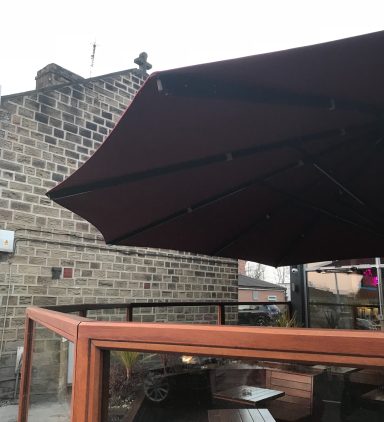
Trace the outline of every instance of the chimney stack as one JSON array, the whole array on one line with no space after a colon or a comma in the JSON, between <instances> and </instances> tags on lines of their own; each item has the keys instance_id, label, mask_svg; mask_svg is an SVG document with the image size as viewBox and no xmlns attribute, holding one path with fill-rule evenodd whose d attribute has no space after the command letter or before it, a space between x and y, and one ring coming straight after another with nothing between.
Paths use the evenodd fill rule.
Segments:
<instances>
[{"instance_id":1,"label":"chimney stack","mask_svg":"<svg viewBox=\"0 0 384 422\"><path fill-rule=\"evenodd\" d=\"M37 72L36 81L36 88L37 90L56 85L75 82L85 79L80 76L56 64L52 63L42 69Z\"/></svg>"},{"instance_id":2,"label":"chimney stack","mask_svg":"<svg viewBox=\"0 0 384 422\"><path fill-rule=\"evenodd\" d=\"M244 276L248 275L246 273L246 262L248 261L242 260L238 260L238 274L244 275Z\"/></svg>"}]
</instances>

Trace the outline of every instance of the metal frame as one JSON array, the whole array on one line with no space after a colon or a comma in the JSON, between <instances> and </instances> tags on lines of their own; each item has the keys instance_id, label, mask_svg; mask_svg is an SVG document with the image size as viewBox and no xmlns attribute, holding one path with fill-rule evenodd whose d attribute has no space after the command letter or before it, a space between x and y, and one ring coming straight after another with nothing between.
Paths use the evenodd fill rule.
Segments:
<instances>
[{"instance_id":1,"label":"metal frame","mask_svg":"<svg viewBox=\"0 0 384 422\"><path fill-rule=\"evenodd\" d=\"M382 328L384 331L384 292L382 272L381 273L380 269L384 269L384 264L381 263L381 257L375 257L375 263L365 264L359 264L351 266L346 265L339 267L326 265L322 267L314 268L309 268L305 265L300 267L304 268L303 269L303 273L305 289L304 292L305 296L304 300L306 305L306 326L309 326L309 313L308 282L308 272L313 272L318 270L328 272L335 272L335 273L344 271L349 270L353 268L360 269L371 268L375 268L377 272L378 280L378 299L379 317ZM344 306L346 304L341 304Z\"/></svg>"}]
</instances>

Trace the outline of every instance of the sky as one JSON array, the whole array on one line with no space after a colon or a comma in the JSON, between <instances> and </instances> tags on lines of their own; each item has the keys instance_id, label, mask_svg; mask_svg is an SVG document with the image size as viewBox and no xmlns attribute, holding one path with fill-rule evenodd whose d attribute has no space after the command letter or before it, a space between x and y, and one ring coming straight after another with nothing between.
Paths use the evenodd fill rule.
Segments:
<instances>
[{"instance_id":1,"label":"sky","mask_svg":"<svg viewBox=\"0 0 384 422\"><path fill-rule=\"evenodd\" d=\"M144 1L118 0L68 0L60 2L56 0L6 0L1 3L0 68L0 83L3 95L34 89L36 72L50 63L55 63L84 77L101 75L135 67L133 60L144 50L149 54L148 60L153 66L153 70L161 70L279 50L318 43L376 31L384 29L384 0L378 0L263 0L193 0L148 0ZM94 66L91 72L92 43L97 43Z\"/></svg>"}]
</instances>

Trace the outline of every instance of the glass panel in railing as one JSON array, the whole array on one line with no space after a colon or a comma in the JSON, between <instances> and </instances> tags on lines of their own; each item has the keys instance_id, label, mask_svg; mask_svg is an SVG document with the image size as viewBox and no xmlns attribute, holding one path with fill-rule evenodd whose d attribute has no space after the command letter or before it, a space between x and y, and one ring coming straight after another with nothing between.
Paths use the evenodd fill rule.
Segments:
<instances>
[{"instance_id":1,"label":"glass panel in railing","mask_svg":"<svg viewBox=\"0 0 384 422\"><path fill-rule=\"evenodd\" d=\"M379 307L378 278L376 268L367 266L360 268L353 267L349 268L333 268L307 272L309 306L310 326L313 328L329 328L371 330L377 330L379 327Z\"/></svg>"},{"instance_id":2,"label":"glass panel in railing","mask_svg":"<svg viewBox=\"0 0 384 422\"><path fill-rule=\"evenodd\" d=\"M107 308L92 310L87 310L87 318L94 320L103 321L118 321L122 322L127 320L127 312L126 308L119 308L117 304L116 307Z\"/></svg>"},{"instance_id":3,"label":"glass panel in railing","mask_svg":"<svg viewBox=\"0 0 384 422\"><path fill-rule=\"evenodd\" d=\"M238 305L238 325L259 326L268 326L289 327L296 326L297 323L295 315L290 313L289 304L268 302L253 302L255 303L250 303Z\"/></svg>"},{"instance_id":4,"label":"glass panel in railing","mask_svg":"<svg viewBox=\"0 0 384 422\"><path fill-rule=\"evenodd\" d=\"M218 316L217 306L208 304L200 303L192 306L183 304L179 302L168 306L164 306L160 303L154 303L151 307L145 306L141 307L135 304L133 312L133 321L146 322L176 323L181 324L217 324L217 314Z\"/></svg>"},{"instance_id":5,"label":"glass panel in railing","mask_svg":"<svg viewBox=\"0 0 384 422\"><path fill-rule=\"evenodd\" d=\"M198 324L196 323L207 324L217 324L218 318L218 308L216 305L201 303L194 305L185 305L181 303L174 303L168 306L164 306L162 302L147 303L133 302L131 316L133 322L140 322L153 323L151 322ZM87 310L87 318L95 320L114 321L127 321L129 313L127 308L119 308L117 304L113 306L107 303L105 308ZM226 307L227 324L237 324L237 313L230 307Z\"/></svg>"},{"instance_id":6,"label":"glass panel in railing","mask_svg":"<svg viewBox=\"0 0 384 422\"><path fill-rule=\"evenodd\" d=\"M110 364L108 420L113 422L124 421L165 421L180 420L199 421L205 415L211 401L211 390L210 369L219 366L222 359L175 354L144 353L132 351L115 351L111 353Z\"/></svg>"},{"instance_id":7,"label":"glass panel in railing","mask_svg":"<svg viewBox=\"0 0 384 422\"><path fill-rule=\"evenodd\" d=\"M236 359L178 354L163 354L126 351L112 352L110 368L108 421L113 422L170 422L174 421L213 422L222 421L242 422L246 421L311 422L382 422L384 395L384 368L367 368L318 365L314 364L308 365L262 361L251 359Z\"/></svg>"},{"instance_id":8,"label":"glass panel in railing","mask_svg":"<svg viewBox=\"0 0 384 422\"><path fill-rule=\"evenodd\" d=\"M28 420L42 422L61 422L70 421L70 412L74 353L73 344L66 339L36 323L33 346L32 359L32 372L30 396L30 406Z\"/></svg>"}]
</instances>

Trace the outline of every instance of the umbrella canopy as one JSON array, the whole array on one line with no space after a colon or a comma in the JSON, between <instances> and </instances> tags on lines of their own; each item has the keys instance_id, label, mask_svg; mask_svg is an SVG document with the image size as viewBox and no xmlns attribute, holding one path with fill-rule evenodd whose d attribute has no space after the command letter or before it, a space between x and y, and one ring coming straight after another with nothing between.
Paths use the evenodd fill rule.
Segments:
<instances>
[{"instance_id":1,"label":"umbrella canopy","mask_svg":"<svg viewBox=\"0 0 384 422\"><path fill-rule=\"evenodd\" d=\"M90 159L71 176L48 193L50 198L84 218L99 229L109 244L166 248L218 256L246 259L276 266L333 259L383 255L384 247L384 165L383 161L384 71L384 31L319 45L154 73L150 76L108 138Z\"/></svg>"}]
</instances>

